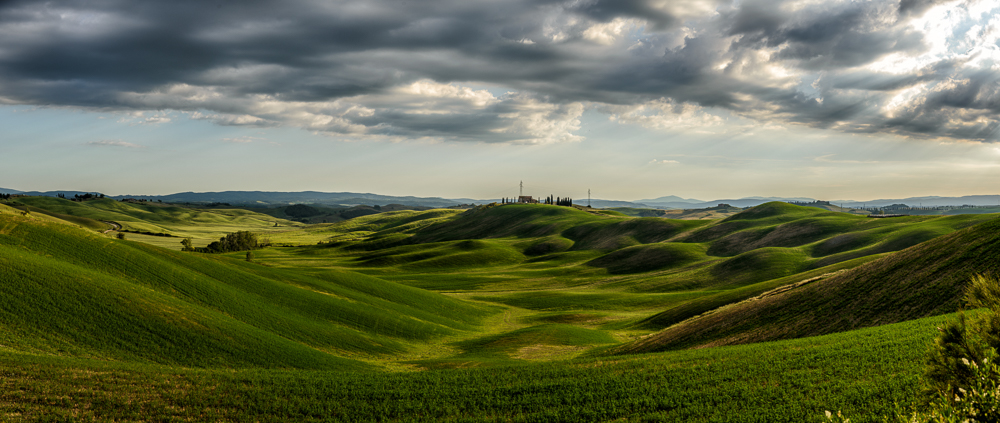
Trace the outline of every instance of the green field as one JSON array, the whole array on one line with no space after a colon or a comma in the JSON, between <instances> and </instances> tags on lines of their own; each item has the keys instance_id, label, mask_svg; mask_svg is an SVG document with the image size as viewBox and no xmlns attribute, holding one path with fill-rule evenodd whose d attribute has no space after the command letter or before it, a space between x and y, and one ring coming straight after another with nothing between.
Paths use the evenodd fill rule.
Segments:
<instances>
[{"instance_id":1,"label":"green field","mask_svg":"<svg viewBox=\"0 0 1000 423\"><path fill-rule=\"evenodd\" d=\"M824 409L848 411L854 421L872 421L915 399L924 352L943 316L958 309L963 288L973 274L999 271L1000 225L996 215L916 216L880 219L772 202L715 220L638 217L592 209L537 205L490 205L468 210L393 211L309 226L244 209L194 209L171 205L20 197L0 207L0 373L0 412L9 419L36 421L41 415L85 420L334 421L821 421ZM249 230L272 242L248 263L243 252L212 254L176 251L185 236L200 246L236 230ZM169 236L128 233L119 241L108 221L125 229Z\"/></svg>"},{"instance_id":2,"label":"green field","mask_svg":"<svg viewBox=\"0 0 1000 423\"><path fill-rule=\"evenodd\" d=\"M170 235L161 239L138 235L144 241L167 248L181 250L180 239L191 238L196 246L203 246L229 233L241 230L249 230L266 235L276 235L302 228L304 224L240 209L213 209L191 208L159 203L133 203L104 199L98 199L79 202L50 197L22 197L13 199L6 204L22 210L26 207L38 214L44 214L75 223L86 222L88 228L104 230L112 228L107 222L115 222L127 231Z\"/></svg>"}]
</instances>

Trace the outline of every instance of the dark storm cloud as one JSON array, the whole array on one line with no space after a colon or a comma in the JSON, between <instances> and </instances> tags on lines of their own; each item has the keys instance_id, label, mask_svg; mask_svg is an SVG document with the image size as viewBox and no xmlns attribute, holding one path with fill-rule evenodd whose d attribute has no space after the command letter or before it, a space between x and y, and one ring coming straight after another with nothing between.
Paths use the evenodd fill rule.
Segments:
<instances>
[{"instance_id":1,"label":"dark storm cloud","mask_svg":"<svg viewBox=\"0 0 1000 423\"><path fill-rule=\"evenodd\" d=\"M574 10L602 22L608 22L619 17L628 17L639 18L649 21L657 29L666 29L679 23L679 18L662 9L652 5L646 0L593 0L581 2L570 8Z\"/></svg>"},{"instance_id":2,"label":"dark storm cloud","mask_svg":"<svg viewBox=\"0 0 1000 423\"><path fill-rule=\"evenodd\" d=\"M763 45L772 48L783 46L778 57L784 60L793 61L796 66L812 70L829 70L866 64L890 53L904 51L915 51L923 48L922 35L903 25L884 25L887 16L894 16L896 12L885 4L869 3L861 5L851 4L837 8L832 6L793 15L786 15L779 11L775 12L773 2L748 2L734 14L729 34L745 36L733 44L735 48L750 48Z\"/></svg>"},{"instance_id":3,"label":"dark storm cloud","mask_svg":"<svg viewBox=\"0 0 1000 423\"><path fill-rule=\"evenodd\" d=\"M931 7L937 4L943 3L948 0L900 0L898 7L898 12L902 15L906 16L911 15L917 15L921 14Z\"/></svg>"},{"instance_id":4,"label":"dark storm cloud","mask_svg":"<svg viewBox=\"0 0 1000 423\"><path fill-rule=\"evenodd\" d=\"M627 0L342 1L92 1L0 2L0 102L126 110L171 109L198 113L221 124L292 125L331 134L431 137L458 140L538 142L574 139L582 104L638 105L660 99L728 110L747 117L856 131L879 131L982 139L992 126L978 122L996 111L997 82L991 73L970 73L948 58L912 71L889 73L863 68L891 54L916 55L928 49L926 36L908 24L935 5L933 0L890 0L866 2L818 2L811 6L768 0L685 0L681 1ZM899 90L928 86L913 104L888 115L880 111ZM505 96L461 87L479 85L517 91L521 96Z\"/></svg>"}]
</instances>

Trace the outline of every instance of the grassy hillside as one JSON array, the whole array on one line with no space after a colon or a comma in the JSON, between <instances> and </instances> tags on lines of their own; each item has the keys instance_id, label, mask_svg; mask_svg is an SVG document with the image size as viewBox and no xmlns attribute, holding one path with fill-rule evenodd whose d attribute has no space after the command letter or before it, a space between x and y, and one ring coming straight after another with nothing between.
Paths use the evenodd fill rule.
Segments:
<instances>
[{"instance_id":1,"label":"grassy hillside","mask_svg":"<svg viewBox=\"0 0 1000 423\"><path fill-rule=\"evenodd\" d=\"M78 202L52 197L22 197L9 200L8 205L20 208L28 207L38 214L45 214L75 223L93 230L104 230L110 227L101 221L115 222L121 225L123 230L168 235L176 239L140 238L165 247L168 246L180 250L180 238L190 237L197 246L205 245L228 233L244 230L265 234L285 231L291 228L301 228L303 224L241 209L196 209L156 203L136 203L122 202L109 199L98 199Z\"/></svg>"},{"instance_id":2,"label":"grassy hillside","mask_svg":"<svg viewBox=\"0 0 1000 423\"><path fill-rule=\"evenodd\" d=\"M428 292L347 271L298 272L277 269L220 256L172 252L139 243L114 240L65 225L0 214L0 266L4 275L1 287L5 300L0 306L0 327L5 335L3 346L10 350L63 355L158 362L194 366L327 368L351 363L336 356L370 357L407 352L415 342L424 342L470 330L487 314L487 309Z\"/></svg>"},{"instance_id":3,"label":"grassy hillside","mask_svg":"<svg viewBox=\"0 0 1000 423\"><path fill-rule=\"evenodd\" d=\"M697 209L675 209L671 210L657 209L631 208L612 208L608 209L628 216L637 217L659 217L671 219L676 219L691 220L696 219L701 220L724 219L742 211L740 207L717 207Z\"/></svg>"},{"instance_id":4,"label":"grassy hillside","mask_svg":"<svg viewBox=\"0 0 1000 423\"><path fill-rule=\"evenodd\" d=\"M712 312L680 323L652 336L621 348L621 352L646 352L700 346L712 346L811 336L902 321L955 311L959 305L965 285L975 273L994 274L1000 272L1000 219L995 219L937 238L857 267L807 281L791 289L779 289L750 300L724 307Z\"/></svg>"},{"instance_id":5,"label":"grassy hillside","mask_svg":"<svg viewBox=\"0 0 1000 423\"><path fill-rule=\"evenodd\" d=\"M896 404L907 406L917 394L923 353L944 317L937 317L834 335L769 343L612 358L594 358L493 368L467 368L394 373L374 372L194 369L24 355L0 351L0 414L14 420L66 419L91 421L168 420L281 422L286 421L355 421L538 422L646 421L669 422L822 422L825 410L843 411L854 423L876 422L892 412ZM491 338L468 343L470 349L489 343L518 343L504 338ZM559 336L558 330L549 331L519 332L520 337Z\"/></svg>"},{"instance_id":6,"label":"grassy hillside","mask_svg":"<svg viewBox=\"0 0 1000 423\"><path fill-rule=\"evenodd\" d=\"M780 203L768 203L719 221L692 221L600 215L573 208L532 205L487 206L467 212L437 211L377 215L307 230L330 235L326 243L285 251L264 251L259 259L277 266L348 269L422 289L444 292L458 298L486 302L507 308L516 318L500 333L489 333L487 337L541 330L551 324L569 324L582 329L602 331L620 342L631 340L726 306L806 281L820 280L931 239L996 218L992 216L915 217L875 219ZM463 353L463 344L452 344L458 361L467 366L479 359L491 362L501 355L513 360L529 356L530 345L508 350L486 342L498 350L480 354ZM558 351L582 353L597 346L573 347L557 343L535 345L536 349L549 351L552 357L566 356ZM955 309L928 301L912 317L931 315ZM582 343L589 337L579 331Z\"/></svg>"}]
</instances>

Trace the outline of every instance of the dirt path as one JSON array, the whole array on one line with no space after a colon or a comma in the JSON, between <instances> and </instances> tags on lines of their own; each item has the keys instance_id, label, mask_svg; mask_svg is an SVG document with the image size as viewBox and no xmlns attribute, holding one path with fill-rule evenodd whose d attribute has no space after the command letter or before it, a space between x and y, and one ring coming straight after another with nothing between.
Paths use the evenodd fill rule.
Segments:
<instances>
[{"instance_id":1,"label":"dirt path","mask_svg":"<svg viewBox=\"0 0 1000 423\"><path fill-rule=\"evenodd\" d=\"M121 229L121 225L115 222L111 221L101 221L108 224L112 226L112 228L107 230L103 231L104 234L106 234L113 231L118 231Z\"/></svg>"}]
</instances>

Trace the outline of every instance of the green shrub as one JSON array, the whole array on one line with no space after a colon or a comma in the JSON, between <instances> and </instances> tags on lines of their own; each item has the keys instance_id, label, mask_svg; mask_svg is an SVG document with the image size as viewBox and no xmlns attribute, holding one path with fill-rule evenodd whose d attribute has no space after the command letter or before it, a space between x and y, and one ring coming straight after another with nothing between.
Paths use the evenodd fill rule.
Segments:
<instances>
[{"instance_id":1,"label":"green shrub","mask_svg":"<svg viewBox=\"0 0 1000 423\"><path fill-rule=\"evenodd\" d=\"M975 309L987 309L970 316L960 310L956 319L938 328L940 333L934 341L927 358L928 362L924 377L926 386L922 407L907 414L897 414L897 421L915 423L934 422L938 423L979 422L1000 422L1000 368L997 364L1000 341L1000 281L993 277L977 275L972 278L964 298L967 305Z\"/></svg>"},{"instance_id":2,"label":"green shrub","mask_svg":"<svg viewBox=\"0 0 1000 423\"><path fill-rule=\"evenodd\" d=\"M925 411L913 412L909 415L902 415L898 417L898 421L910 423L957 423L994 422L1000 422L1000 369L995 362L998 358L995 350L989 349L985 352L986 356L979 362L973 361L963 358L959 361L964 369L963 376L968 376L967 380L962 381L964 387L955 387L956 396L939 395L931 399Z\"/></svg>"},{"instance_id":3,"label":"green shrub","mask_svg":"<svg viewBox=\"0 0 1000 423\"><path fill-rule=\"evenodd\" d=\"M984 308L988 310L970 317L963 312L959 312L957 320L948 322L944 327L939 328L940 334L935 340L928 358L928 367L925 375L928 385L928 394L930 398L961 398L976 381L977 374L981 376L978 366L982 366L990 356L995 356L1000 345L1000 282L995 278L978 275L973 277L965 295L965 301L971 308Z\"/></svg>"}]
</instances>

